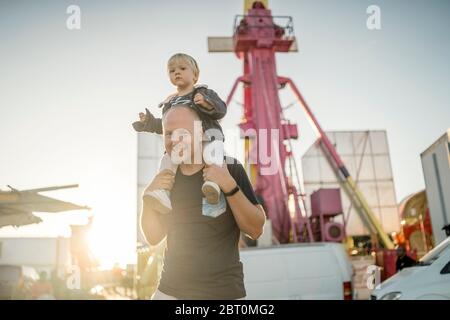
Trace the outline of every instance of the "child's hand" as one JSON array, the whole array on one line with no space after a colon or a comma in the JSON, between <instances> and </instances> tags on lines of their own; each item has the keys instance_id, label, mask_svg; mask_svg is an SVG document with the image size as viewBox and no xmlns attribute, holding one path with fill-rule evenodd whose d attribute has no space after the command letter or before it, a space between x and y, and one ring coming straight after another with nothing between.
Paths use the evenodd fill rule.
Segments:
<instances>
[{"instance_id":1,"label":"child's hand","mask_svg":"<svg viewBox=\"0 0 450 320\"><path fill-rule=\"evenodd\" d=\"M162 133L161 123L161 119L156 119L150 111L146 108L145 109L146 113L140 112L139 115L139 120L134 122L133 123L132 125L136 132L147 132L158 133L158 134Z\"/></svg>"},{"instance_id":2,"label":"child's hand","mask_svg":"<svg viewBox=\"0 0 450 320\"><path fill-rule=\"evenodd\" d=\"M139 114L140 122L145 122L146 118L146 117L145 113L141 112Z\"/></svg>"},{"instance_id":3,"label":"child's hand","mask_svg":"<svg viewBox=\"0 0 450 320\"><path fill-rule=\"evenodd\" d=\"M195 104L200 106L208 110L211 110L213 107L206 101L204 97L201 93L197 93L194 97L194 102Z\"/></svg>"}]
</instances>

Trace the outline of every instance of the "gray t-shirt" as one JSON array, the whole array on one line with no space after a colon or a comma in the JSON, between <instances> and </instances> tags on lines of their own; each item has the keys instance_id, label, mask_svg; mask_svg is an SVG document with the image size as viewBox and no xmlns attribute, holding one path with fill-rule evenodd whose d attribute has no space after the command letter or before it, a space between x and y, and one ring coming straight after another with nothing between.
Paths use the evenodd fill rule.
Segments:
<instances>
[{"instance_id":1,"label":"gray t-shirt","mask_svg":"<svg viewBox=\"0 0 450 320\"><path fill-rule=\"evenodd\" d=\"M164 260L164 265L159 290L164 293L180 299L238 299L246 296L243 278L243 267L240 261L238 245L240 235L240 231L229 205L224 213L215 218L202 215L202 194L201 189L203 182L202 170L190 176L183 175L178 169L173 187L171 191L172 213L166 216L168 226L167 247ZM243 193L252 204L259 204L250 182L242 165L234 159L234 163L228 165L229 172L236 181Z\"/></svg>"}]
</instances>

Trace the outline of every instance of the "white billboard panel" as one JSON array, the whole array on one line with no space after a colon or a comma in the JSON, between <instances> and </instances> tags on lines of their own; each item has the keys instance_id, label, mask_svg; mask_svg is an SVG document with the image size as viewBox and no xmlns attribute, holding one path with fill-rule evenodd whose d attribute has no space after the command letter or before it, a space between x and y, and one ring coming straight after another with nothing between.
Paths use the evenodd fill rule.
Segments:
<instances>
[{"instance_id":1,"label":"white billboard panel","mask_svg":"<svg viewBox=\"0 0 450 320\"><path fill-rule=\"evenodd\" d=\"M400 230L400 220L398 212L386 131L332 131L326 133L353 178L363 194L374 213L387 233L396 232ZM306 200L307 212L311 215L309 196L319 188L341 188L341 194L343 209L347 227L346 229L347 235L353 236L369 234L349 196L344 190L330 162L318 143L316 141L302 157L302 167L304 187L307 196Z\"/></svg>"},{"instance_id":2,"label":"white billboard panel","mask_svg":"<svg viewBox=\"0 0 450 320\"><path fill-rule=\"evenodd\" d=\"M440 242L446 238L445 231L441 229L446 225L450 225L450 129L426 150L421 155L422 165L425 179L426 191L433 233L436 244Z\"/></svg>"},{"instance_id":3,"label":"white billboard panel","mask_svg":"<svg viewBox=\"0 0 450 320\"><path fill-rule=\"evenodd\" d=\"M139 247L145 243L145 239L139 227L139 218L142 207L142 195L143 191L156 174L158 169L160 160L164 152L164 148L162 136L150 133L138 133L137 136L138 141L137 150L138 155L137 160L137 213L138 217L137 236L137 246Z\"/></svg>"}]
</instances>

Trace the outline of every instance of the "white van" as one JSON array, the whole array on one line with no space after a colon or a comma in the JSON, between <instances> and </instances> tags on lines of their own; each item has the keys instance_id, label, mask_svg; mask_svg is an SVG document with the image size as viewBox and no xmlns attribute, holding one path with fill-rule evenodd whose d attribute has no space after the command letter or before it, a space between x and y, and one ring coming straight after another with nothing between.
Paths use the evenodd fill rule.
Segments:
<instances>
[{"instance_id":1,"label":"white van","mask_svg":"<svg viewBox=\"0 0 450 320\"><path fill-rule=\"evenodd\" d=\"M319 300L352 300L352 277L353 271L350 260L343 245L338 243L307 243L305 244L289 244L266 247L250 247L241 249L240 256L244 271L244 281L248 299Z\"/></svg>"}]
</instances>

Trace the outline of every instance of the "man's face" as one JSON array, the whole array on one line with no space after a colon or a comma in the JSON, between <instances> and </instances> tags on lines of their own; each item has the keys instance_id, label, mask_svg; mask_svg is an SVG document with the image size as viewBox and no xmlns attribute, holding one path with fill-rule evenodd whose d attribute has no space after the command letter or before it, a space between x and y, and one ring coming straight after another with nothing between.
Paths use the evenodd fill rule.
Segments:
<instances>
[{"instance_id":1,"label":"man's face","mask_svg":"<svg viewBox=\"0 0 450 320\"><path fill-rule=\"evenodd\" d=\"M202 163L202 158L201 154L202 150L202 129L201 122L194 112L187 107L182 107L178 106L170 109L163 117L163 128L165 149L168 154L171 155L172 162L176 164L184 163L188 164L197 163Z\"/></svg>"},{"instance_id":2,"label":"man's face","mask_svg":"<svg viewBox=\"0 0 450 320\"><path fill-rule=\"evenodd\" d=\"M195 84L195 76L194 72L187 62L183 60L177 60L169 65L168 69L171 83L176 86L182 88Z\"/></svg>"}]
</instances>

